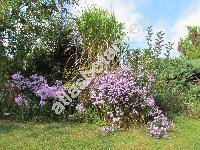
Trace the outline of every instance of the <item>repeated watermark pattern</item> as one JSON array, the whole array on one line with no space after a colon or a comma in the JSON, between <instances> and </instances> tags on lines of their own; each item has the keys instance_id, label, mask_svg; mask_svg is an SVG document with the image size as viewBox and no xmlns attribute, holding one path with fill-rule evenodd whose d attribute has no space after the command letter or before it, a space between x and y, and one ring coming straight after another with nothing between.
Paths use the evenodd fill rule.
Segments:
<instances>
[{"instance_id":1,"label":"repeated watermark pattern","mask_svg":"<svg viewBox=\"0 0 200 150\"><path fill-rule=\"evenodd\" d=\"M146 31L145 28L145 24L148 22L150 22L149 18L143 15L141 15L139 19L137 21L133 22L130 24L129 23L127 30L128 28L128 32L127 35L131 37L134 36L142 34Z\"/></svg>"},{"instance_id":2,"label":"repeated watermark pattern","mask_svg":"<svg viewBox=\"0 0 200 150\"><path fill-rule=\"evenodd\" d=\"M69 87L67 91L70 95L70 96L65 92L62 93L62 96L59 97L59 101L55 102L52 107L52 110L54 110L56 114L61 114L65 108L65 106L70 105L72 102L74 98L78 97L78 96L81 92L81 91L85 89L95 77L95 74L98 74L104 71L104 66L106 66L110 64L110 62L112 62L117 54L120 50L117 46L117 44L122 44L121 40L116 40L111 46L111 47L106 50L103 54L104 55L98 55L97 59L98 58L96 62L92 63L92 66L90 70L82 71L80 71L80 76L81 74L82 78L78 78L75 83L70 87Z\"/></svg>"}]
</instances>

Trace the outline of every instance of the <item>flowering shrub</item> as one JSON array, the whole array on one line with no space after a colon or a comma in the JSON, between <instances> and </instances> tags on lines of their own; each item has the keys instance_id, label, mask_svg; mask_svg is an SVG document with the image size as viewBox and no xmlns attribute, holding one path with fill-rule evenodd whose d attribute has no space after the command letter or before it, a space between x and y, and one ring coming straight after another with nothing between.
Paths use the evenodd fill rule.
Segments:
<instances>
[{"instance_id":1,"label":"flowering shrub","mask_svg":"<svg viewBox=\"0 0 200 150\"><path fill-rule=\"evenodd\" d=\"M151 75L148 83L146 83L147 87L140 84L140 77L134 77L129 70L125 69L118 69L112 72L106 72L101 76L96 78L92 87L91 92L91 97L90 102L92 106L99 115L108 121L109 127L101 129L104 131L113 131L119 128L128 127L131 123L140 121L142 117L145 120L154 119L149 124L150 133L157 138L159 138L163 136L168 137L167 131L171 125L168 120L162 113L156 105L154 100L150 93L148 86L153 81Z\"/></svg>"},{"instance_id":2,"label":"flowering shrub","mask_svg":"<svg viewBox=\"0 0 200 150\"><path fill-rule=\"evenodd\" d=\"M11 96L7 101L11 100L10 101L10 106L12 106L8 111L12 113L13 119L18 119L24 121L28 120L43 121L49 121L54 120L67 119L67 115L69 115L69 113L73 113L75 108L74 108L70 105L69 107L65 107L67 111L58 117L52 110L52 106L55 101L59 100L60 96L63 96L64 92L66 92L67 91L65 86L63 85L61 81L56 81L50 85L45 78L45 77L37 75L38 74L29 76L31 77L25 77L20 74L20 73L16 73L11 76L12 81L9 85L10 89L9 92Z\"/></svg>"},{"instance_id":3,"label":"flowering shrub","mask_svg":"<svg viewBox=\"0 0 200 150\"><path fill-rule=\"evenodd\" d=\"M39 102L41 106L45 105L47 99L51 99L55 100L59 99L59 95L60 97L64 92L65 88L60 81L56 81L55 85L51 86L50 87L47 83L47 81L43 76L33 75L28 78L23 77L20 73L17 73L12 75L12 86L16 88L21 92L22 90L27 90L33 93L38 97L40 98L40 102ZM28 105L28 100L25 100L21 94L21 93L15 98L15 101L17 105L24 105L22 104Z\"/></svg>"},{"instance_id":4,"label":"flowering shrub","mask_svg":"<svg viewBox=\"0 0 200 150\"><path fill-rule=\"evenodd\" d=\"M145 85L140 82L142 76L133 76L129 70L125 69L118 69L112 72L106 72L101 76L94 79L94 84L92 85L90 101L90 108L94 108L98 115L103 118L107 120L109 126L101 129L104 131L114 131L119 128L128 127L131 123L136 122L154 120L149 122L149 126L150 134L158 138L165 137L169 137L167 131L170 127L170 124L167 118L163 115L161 110L157 107L149 89L150 86L154 81L152 76L150 76ZM46 79L44 77L36 75L32 75L29 79L24 77L19 73L12 75L12 85L20 91L25 91L27 90L35 95L40 98L39 105L44 106L48 99L57 100L64 92L66 90L62 83L58 81L52 86L49 86ZM22 106L28 106L32 102L26 99L26 97L20 93L15 98L15 104ZM85 104L79 104L76 108L78 111L84 113L85 111Z\"/></svg>"}]
</instances>

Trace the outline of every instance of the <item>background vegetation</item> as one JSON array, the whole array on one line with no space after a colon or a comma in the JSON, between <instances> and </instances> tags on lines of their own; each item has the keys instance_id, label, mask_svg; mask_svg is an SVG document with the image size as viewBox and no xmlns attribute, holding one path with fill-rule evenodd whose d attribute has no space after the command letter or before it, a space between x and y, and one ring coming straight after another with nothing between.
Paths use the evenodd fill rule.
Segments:
<instances>
[{"instance_id":1,"label":"background vegetation","mask_svg":"<svg viewBox=\"0 0 200 150\"><path fill-rule=\"evenodd\" d=\"M152 148L159 148L165 146L168 148L181 148L181 140L186 141L183 145L184 148L199 148L198 137L196 138L191 132L197 133L200 115L199 111L200 93L200 26L188 27L188 35L178 43L178 49L181 53L181 56L177 58L172 58L170 54L173 50L173 43L163 41L165 34L161 31L154 36L152 27L147 28L147 35L146 37L147 47L142 49L132 49L129 42L124 41L123 37L126 35L124 31L124 24L119 22L116 18L114 14L95 6L83 11L80 15L76 16L70 13L67 6L77 5L79 1L71 0L60 0L58 4L54 0L44 1L37 1L13 0L0 3L0 116L1 119L17 120L27 122L64 122L67 124L61 132L60 124L54 123L52 128L51 125L37 125L36 130L32 124L25 125L36 131L32 133L22 124L14 123L12 126L10 121L0 121L1 133L14 135L13 127L20 127L16 129L17 141L7 135L0 140L2 146L8 137L8 143L14 143L11 147L4 144L5 148L15 148L27 143L26 139L15 144L24 135L33 139L31 145L33 148L37 148L38 142L41 148L45 146L39 140L45 139L45 145L58 138L62 141L55 144L62 145L68 140L71 140L68 145L82 148L85 144L89 142L89 147L95 147L99 144L104 148L119 148L123 143L118 145L117 141L123 137L123 141L130 143L126 147L144 147L153 144ZM51 96L61 90L76 82L76 76L79 76L79 71L84 71L91 68L92 63L97 60L97 56L102 54L116 40L120 40L124 45L119 44L120 51L115 58L110 64L106 73L97 75L103 82L105 77L111 80L109 87L107 81L104 89L104 96L113 95L114 100L129 98L128 106L136 101L133 97L125 96L133 92L131 87L126 89L126 79L133 83L133 75L137 80L137 87L144 89L135 92L137 100L142 99L137 110L141 114L134 116L128 114L131 110L119 102L118 105L111 105L107 97L95 99L99 101L104 100L108 106L102 107L93 106L92 91L96 92L99 89L93 88L97 84L96 79L76 98L71 106L66 108L60 116L56 116L51 109L52 103L56 101L58 97ZM145 135L148 121L152 121L154 117L149 117L149 109L146 108L147 104L144 98L145 93L152 97L152 100L158 110L171 121L177 123L178 128L172 129L172 139L169 141L164 141L156 142ZM112 134L104 135L96 130L96 126L112 125L111 119L107 116L109 112L107 107L112 107L113 115L119 115L116 109L122 108L126 114L121 116L123 121L131 118L135 120L127 123L124 121L117 123L128 128L132 126L138 130L134 131L130 130ZM17 87L13 82L12 75L20 72L23 76L23 85L27 79L33 75L39 77L36 82L42 80L42 86L38 86L40 91L45 86L44 94L38 94L38 90L28 87ZM32 105L18 105L15 98L20 94L29 99ZM114 84L117 84L125 89L115 94L107 92L115 88ZM118 69L124 67L128 68L131 75L121 75ZM41 104L41 97L45 94L49 95L45 97L47 104L43 106ZM76 139L79 132L81 137L87 135L85 141ZM138 136L142 139L145 139L146 143L137 140L134 136ZM70 134L69 138L60 138L63 134ZM113 85L113 76L120 77ZM38 135L42 133L48 133L45 137ZM83 123L87 123L79 126L75 123ZM93 129L90 131L86 130L89 126ZM50 129L47 131L42 129L45 127ZM121 80L123 80L124 86L121 86ZM144 92L146 87L149 92ZM140 124L142 128L137 128ZM55 130L55 126L60 128ZM20 131L25 131L22 135ZM137 141L138 145L132 141ZM98 84L99 87L104 84ZM188 137L187 133L192 135Z\"/></svg>"}]
</instances>

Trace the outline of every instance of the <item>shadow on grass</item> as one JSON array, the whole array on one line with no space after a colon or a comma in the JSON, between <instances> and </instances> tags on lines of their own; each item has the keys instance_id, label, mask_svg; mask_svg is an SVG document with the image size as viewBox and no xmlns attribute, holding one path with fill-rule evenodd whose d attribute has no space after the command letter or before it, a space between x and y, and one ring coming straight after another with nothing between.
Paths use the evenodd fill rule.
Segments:
<instances>
[{"instance_id":1,"label":"shadow on grass","mask_svg":"<svg viewBox=\"0 0 200 150\"><path fill-rule=\"evenodd\" d=\"M23 128L16 124L14 124L9 121L0 120L0 134L6 134L11 132L17 129L18 129L22 130Z\"/></svg>"}]
</instances>

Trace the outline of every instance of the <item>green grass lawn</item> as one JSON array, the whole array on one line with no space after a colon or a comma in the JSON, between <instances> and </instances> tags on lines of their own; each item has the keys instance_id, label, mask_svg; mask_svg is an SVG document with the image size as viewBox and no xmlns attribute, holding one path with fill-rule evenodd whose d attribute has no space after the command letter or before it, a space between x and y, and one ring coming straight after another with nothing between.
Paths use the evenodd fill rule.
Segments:
<instances>
[{"instance_id":1,"label":"green grass lawn","mask_svg":"<svg viewBox=\"0 0 200 150\"><path fill-rule=\"evenodd\" d=\"M188 150L192 149L196 150L200 149L200 119L192 119L184 117L178 117L176 123L176 127L170 131L171 138L167 140L165 139L157 140L147 135L147 127L135 127L127 131L119 131L115 133L110 134L106 134L99 131L99 127L94 125L88 124L76 124L56 123L46 124L24 123L18 123L9 121L1 120L0 123L0 149L57 149L75 149L79 150L86 149L117 149L121 150L138 149L163 149L184 150L182 149Z\"/></svg>"}]
</instances>

